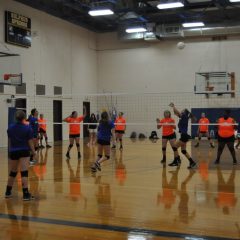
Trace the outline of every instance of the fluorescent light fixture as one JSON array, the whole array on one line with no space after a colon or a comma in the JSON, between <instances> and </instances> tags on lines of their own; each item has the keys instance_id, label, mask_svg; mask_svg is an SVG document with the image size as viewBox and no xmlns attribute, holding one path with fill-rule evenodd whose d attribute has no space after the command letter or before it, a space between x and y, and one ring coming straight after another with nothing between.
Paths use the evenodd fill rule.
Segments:
<instances>
[{"instance_id":1,"label":"fluorescent light fixture","mask_svg":"<svg viewBox=\"0 0 240 240\"><path fill-rule=\"evenodd\" d=\"M228 0L233 3L238 2L240 2L240 0Z\"/></svg>"},{"instance_id":2,"label":"fluorescent light fixture","mask_svg":"<svg viewBox=\"0 0 240 240\"><path fill-rule=\"evenodd\" d=\"M190 22L188 23L184 23L181 25L185 28L196 27L202 27L206 25L202 22Z\"/></svg>"},{"instance_id":3,"label":"fluorescent light fixture","mask_svg":"<svg viewBox=\"0 0 240 240\"><path fill-rule=\"evenodd\" d=\"M148 30L146 28L142 27L137 27L133 28L130 28L126 29L126 32L129 33L138 33L145 32Z\"/></svg>"},{"instance_id":4,"label":"fluorescent light fixture","mask_svg":"<svg viewBox=\"0 0 240 240\"><path fill-rule=\"evenodd\" d=\"M111 15L115 13L110 9L94 9L96 10L91 10L87 13L89 13L89 15L94 16L100 16Z\"/></svg>"},{"instance_id":5,"label":"fluorescent light fixture","mask_svg":"<svg viewBox=\"0 0 240 240\"><path fill-rule=\"evenodd\" d=\"M177 8L184 7L184 4L180 1L175 1L171 2L161 3L157 5L157 8L162 10L162 9Z\"/></svg>"}]
</instances>

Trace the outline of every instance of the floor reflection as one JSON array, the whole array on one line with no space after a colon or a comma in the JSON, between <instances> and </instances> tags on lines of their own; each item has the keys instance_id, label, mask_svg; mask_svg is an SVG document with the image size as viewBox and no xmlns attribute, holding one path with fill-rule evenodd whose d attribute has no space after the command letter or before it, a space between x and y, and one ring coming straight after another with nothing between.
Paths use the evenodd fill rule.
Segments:
<instances>
[{"instance_id":1,"label":"floor reflection","mask_svg":"<svg viewBox=\"0 0 240 240\"><path fill-rule=\"evenodd\" d=\"M178 193L180 200L178 207L179 215L177 219L179 221L183 223L187 224L191 221L196 217L196 211L195 209L190 212L189 211L189 205L188 207L189 201L189 195L187 191L187 184L189 183L196 172L194 171L190 171L188 176L187 177L181 184L181 188L179 192Z\"/></svg>"},{"instance_id":2,"label":"floor reflection","mask_svg":"<svg viewBox=\"0 0 240 240\"><path fill-rule=\"evenodd\" d=\"M230 214L230 209L231 211L232 208L233 210L237 203L237 198L235 195L235 182L236 170L234 166L227 180L224 179L223 173L220 166L218 166L217 169L218 187L217 185L218 190L218 194L216 198L215 197L215 202L218 208L221 208L224 214L226 215Z\"/></svg>"},{"instance_id":3,"label":"floor reflection","mask_svg":"<svg viewBox=\"0 0 240 240\"><path fill-rule=\"evenodd\" d=\"M170 209L174 204L176 201L177 191L176 193L178 186L178 175L180 167L173 171L170 171L171 177L169 181L168 182L167 175L167 170L166 166L164 166L162 172L162 195L160 192L157 196L157 205L162 204L163 204L166 209Z\"/></svg>"}]
</instances>

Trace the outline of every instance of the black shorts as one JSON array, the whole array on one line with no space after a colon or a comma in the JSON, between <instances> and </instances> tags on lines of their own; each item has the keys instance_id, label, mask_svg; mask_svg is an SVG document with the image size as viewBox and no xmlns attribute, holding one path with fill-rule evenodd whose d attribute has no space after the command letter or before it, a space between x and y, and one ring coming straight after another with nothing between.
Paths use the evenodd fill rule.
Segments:
<instances>
[{"instance_id":1,"label":"black shorts","mask_svg":"<svg viewBox=\"0 0 240 240\"><path fill-rule=\"evenodd\" d=\"M110 146L110 141L109 141L98 139L97 142L99 145Z\"/></svg>"},{"instance_id":2,"label":"black shorts","mask_svg":"<svg viewBox=\"0 0 240 240\"><path fill-rule=\"evenodd\" d=\"M39 133L41 133L45 134L46 132L44 129L40 128L39 131Z\"/></svg>"},{"instance_id":3,"label":"black shorts","mask_svg":"<svg viewBox=\"0 0 240 240\"><path fill-rule=\"evenodd\" d=\"M79 138L80 138L80 134L71 134L70 133L69 138L74 138L72 139Z\"/></svg>"},{"instance_id":4,"label":"black shorts","mask_svg":"<svg viewBox=\"0 0 240 240\"><path fill-rule=\"evenodd\" d=\"M188 139L191 139L191 136L185 133L181 133L181 136L179 140L182 142L186 143L190 140Z\"/></svg>"},{"instance_id":5,"label":"black shorts","mask_svg":"<svg viewBox=\"0 0 240 240\"><path fill-rule=\"evenodd\" d=\"M125 134L125 131L123 130L115 130L115 133L121 134Z\"/></svg>"},{"instance_id":6,"label":"black shorts","mask_svg":"<svg viewBox=\"0 0 240 240\"><path fill-rule=\"evenodd\" d=\"M235 136L233 135L234 136L224 138L218 135L218 142L226 142L224 143L230 142L234 142L235 140Z\"/></svg>"},{"instance_id":7,"label":"black shorts","mask_svg":"<svg viewBox=\"0 0 240 240\"><path fill-rule=\"evenodd\" d=\"M21 150L17 151L11 152L9 154L11 160L19 160L21 158L25 158L30 157L30 151L26 150Z\"/></svg>"},{"instance_id":8,"label":"black shorts","mask_svg":"<svg viewBox=\"0 0 240 240\"><path fill-rule=\"evenodd\" d=\"M162 136L162 139L173 140L171 139L176 139L176 133L173 133L173 134L166 136Z\"/></svg>"}]
</instances>

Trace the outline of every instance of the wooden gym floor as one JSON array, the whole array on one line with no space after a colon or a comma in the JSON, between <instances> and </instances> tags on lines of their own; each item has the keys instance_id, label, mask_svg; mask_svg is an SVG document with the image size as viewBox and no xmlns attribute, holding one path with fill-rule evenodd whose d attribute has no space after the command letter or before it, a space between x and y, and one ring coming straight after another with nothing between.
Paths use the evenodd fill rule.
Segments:
<instances>
[{"instance_id":1,"label":"wooden gym floor","mask_svg":"<svg viewBox=\"0 0 240 240\"><path fill-rule=\"evenodd\" d=\"M160 163L161 157L161 140L154 144L148 140L133 142L126 138L123 153L118 150L112 152L111 160L103 164L102 171L93 176L88 168L96 157L96 149L88 147L82 144L82 160L78 161L76 157L76 149L74 148L71 154L72 158L68 162L65 157L68 142L56 144L52 149L41 151L38 164L30 169L30 191L35 195L36 201L22 203L21 183L19 175L14 188L14 198L10 200L4 200L5 186L8 174L7 149L0 149L1 160L0 165L0 239L29 240L42 239L47 240L76 239L114 239L141 240L174 239L240 239L240 165L234 167L227 149L226 149L219 167L213 165L217 149L210 149L207 142L203 141L198 149L193 148L194 143L188 143L188 149L198 162L199 167L194 171L186 170L187 162L182 156L182 164L180 168L163 167ZM168 147L168 163L172 158L172 151ZM237 152L238 160L240 160L239 153Z\"/></svg>"}]
</instances>

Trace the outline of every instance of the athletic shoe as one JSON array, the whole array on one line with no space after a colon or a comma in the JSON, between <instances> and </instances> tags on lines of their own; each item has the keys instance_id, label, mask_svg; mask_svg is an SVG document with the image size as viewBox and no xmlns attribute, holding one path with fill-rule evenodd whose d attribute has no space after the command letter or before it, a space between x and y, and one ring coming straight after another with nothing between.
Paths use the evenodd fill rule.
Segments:
<instances>
[{"instance_id":1,"label":"athletic shoe","mask_svg":"<svg viewBox=\"0 0 240 240\"><path fill-rule=\"evenodd\" d=\"M179 166L179 161L175 159L174 161L173 159L173 162L167 165L170 166Z\"/></svg>"},{"instance_id":2,"label":"athletic shoe","mask_svg":"<svg viewBox=\"0 0 240 240\"><path fill-rule=\"evenodd\" d=\"M199 143L196 143L195 147L196 149L199 145Z\"/></svg>"},{"instance_id":3,"label":"athletic shoe","mask_svg":"<svg viewBox=\"0 0 240 240\"><path fill-rule=\"evenodd\" d=\"M40 149L44 149L45 147L42 145L39 146Z\"/></svg>"},{"instance_id":4,"label":"athletic shoe","mask_svg":"<svg viewBox=\"0 0 240 240\"><path fill-rule=\"evenodd\" d=\"M237 161L233 161L233 165L237 165Z\"/></svg>"},{"instance_id":5,"label":"athletic shoe","mask_svg":"<svg viewBox=\"0 0 240 240\"><path fill-rule=\"evenodd\" d=\"M119 150L123 150L123 146L120 146Z\"/></svg>"},{"instance_id":6,"label":"athletic shoe","mask_svg":"<svg viewBox=\"0 0 240 240\"><path fill-rule=\"evenodd\" d=\"M188 167L188 169L195 169L197 166L196 162L191 162Z\"/></svg>"},{"instance_id":7,"label":"athletic shoe","mask_svg":"<svg viewBox=\"0 0 240 240\"><path fill-rule=\"evenodd\" d=\"M210 143L210 147L213 148L214 148L216 147L212 144L214 143Z\"/></svg>"},{"instance_id":8,"label":"athletic shoe","mask_svg":"<svg viewBox=\"0 0 240 240\"><path fill-rule=\"evenodd\" d=\"M95 164L96 169L100 171L101 171L101 167L99 163L97 161Z\"/></svg>"},{"instance_id":9,"label":"athletic shoe","mask_svg":"<svg viewBox=\"0 0 240 240\"><path fill-rule=\"evenodd\" d=\"M181 165L181 160L179 156L177 160L179 165Z\"/></svg>"},{"instance_id":10,"label":"athletic shoe","mask_svg":"<svg viewBox=\"0 0 240 240\"><path fill-rule=\"evenodd\" d=\"M91 172L94 173L96 173L97 172L97 168L96 170L95 166L92 166L91 168Z\"/></svg>"},{"instance_id":11,"label":"athletic shoe","mask_svg":"<svg viewBox=\"0 0 240 240\"><path fill-rule=\"evenodd\" d=\"M24 193L23 196L23 201L30 201L35 199L34 196L33 196L29 193Z\"/></svg>"},{"instance_id":12,"label":"athletic shoe","mask_svg":"<svg viewBox=\"0 0 240 240\"><path fill-rule=\"evenodd\" d=\"M219 160L215 160L214 164L217 165L221 162Z\"/></svg>"},{"instance_id":13,"label":"athletic shoe","mask_svg":"<svg viewBox=\"0 0 240 240\"><path fill-rule=\"evenodd\" d=\"M68 151L66 154L66 156L69 160L70 159L70 155Z\"/></svg>"},{"instance_id":14,"label":"athletic shoe","mask_svg":"<svg viewBox=\"0 0 240 240\"><path fill-rule=\"evenodd\" d=\"M79 151L78 153L78 159L82 158L81 157L81 153Z\"/></svg>"},{"instance_id":15,"label":"athletic shoe","mask_svg":"<svg viewBox=\"0 0 240 240\"><path fill-rule=\"evenodd\" d=\"M7 199L12 198L12 193L10 192L6 192L5 195L6 200Z\"/></svg>"},{"instance_id":16,"label":"athletic shoe","mask_svg":"<svg viewBox=\"0 0 240 240\"><path fill-rule=\"evenodd\" d=\"M30 166L34 166L36 164L36 160L30 160Z\"/></svg>"},{"instance_id":17,"label":"athletic shoe","mask_svg":"<svg viewBox=\"0 0 240 240\"><path fill-rule=\"evenodd\" d=\"M113 145L111 149L116 149L116 145Z\"/></svg>"},{"instance_id":18,"label":"athletic shoe","mask_svg":"<svg viewBox=\"0 0 240 240\"><path fill-rule=\"evenodd\" d=\"M48 143L46 146L46 148L52 148L52 145L51 147Z\"/></svg>"}]
</instances>

